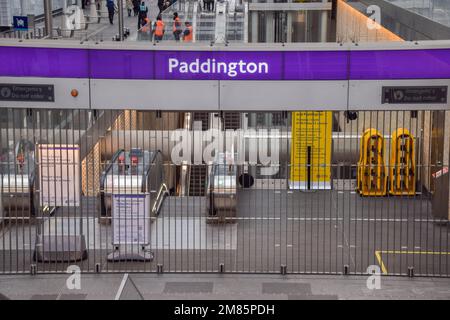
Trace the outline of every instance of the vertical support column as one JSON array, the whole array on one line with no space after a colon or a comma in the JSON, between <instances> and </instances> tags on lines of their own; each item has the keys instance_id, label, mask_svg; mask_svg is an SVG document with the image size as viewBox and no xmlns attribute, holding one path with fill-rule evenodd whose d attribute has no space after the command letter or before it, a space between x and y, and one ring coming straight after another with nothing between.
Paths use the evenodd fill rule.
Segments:
<instances>
[{"instance_id":1,"label":"vertical support column","mask_svg":"<svg viewBox=\"0 0 450 320\"><path fill-rule=\"evenodd\" d=\"M193 33L192 42L194 43L196 42L197 28L197 18L198 8L199 2L194 2L193 12L192 21L192 29Z\"/></svg>"},{"instance_id":2,"label":"vertical support column","mask_svg":"<svg viewBox=\"0 0 450 320\"><path fill-rule=\"evenodd\" d=\"M450 134L449 130L445 130L444 133L444 154L443 159L444 167L449 167L450 165ZM445 111L444 116L445 114L445 118L444 127L449 129L450 125L450 111ZM447 219L450 220L450 189L449 187L448 194L448 212ZM448 174L449 184L450 186L450 174Z\"/></svg>"},{"instance_id":3,"label":"vertical support column","mask_svg":"<svg viewBox=\"0 0 450 320\"><path fill-rule=\"evenodd\" d=\"M252 26L251 33L251 42L253 43L257 43L258 41L258 11L251 11L251 22Z\"/></svg>"},{"instance_id":4,"label":"vertical support column","mask_svg":"<svg viewBox=\"0 0 450 320\"><path fill-rule=\"evenodd\" d=\"M89 5L89 22L92 23L99 23L99 18L95 1L91 1Z\"/></svg>"},{"instance_id":5,"label":"vertical support column","mask_svg":"<svg viewBox=\"0 0 450 320\"><path fill-rule=\"evenodd\" d=\"M119 25L119 39L120 41L124 41L124 15L123 17L124 12L123 5L123 0L118 0L118 7Z\"/></svg>"},{"instance_id":6,"label":"vertical support column","mask_svg":"<svg viewBox=\"0 0 450 320\"><path fill-rule=\"evenodd\" d=\"M24 15L32 14L27 12L26 13L25 6L25 0L20 0L20 12L21 16L26 16Z\"/></svg>"},{"instance_id":7,"label":"vertical support column","mask_svg":"<svg viewBox=\"0 0 450 320\"><path fill-rule=\"evenodd\" d=\"M293 18L293 12L291 11L287 11L287 20L286 37L286 41L287 43L292 42L292 25L293 21L292 16Z\"/></svg>"},{"instance_id":8,"label":"vertical support column","mask_svg":"<svg viewBox=\"0 0 450 320\"><path fill-rule=\"evenodd\" d=\"M215 30L215 43L225 43L227 40L226 33L226 29L227 17L226 17L228 9L227 6L228 2L216 2L215 9L216 11L215 15L216 19Z\"/></svg>"},{"instance_id":9,"label":"vertical support column","mask_svg":"<svg viewBox=\"0 0 450 320\"><path fill-rule=\"evenodd\" d=\"M248 43L249 41L248 35L249 33L249 27L248 23L249 13L248 6L248 2L245 2L244 5L244 29L243 27L244 32L243 37L243 41L244 43Z\"/></svg>"},{"instance_id":10,"label":"vertical support column","mask_svg":"<svg viewBox=\"0 0 450 320\"><path fill-rule=\"evenodd\" d=\"M320 31L321 29L320 40L322 42L326 42L327 40L327 32L328 24L327 26L328 18L328 12L325 10L323 10L321 14L321 26ZM327 3L329 1L327 0L322 0L323 3Z\"/></svg>"},{"instance_id":11,"label":"vertical support column","mask_svg":"<svg viewBox=\"0 0 450 320\"><path fill-rule=\"evenodd\" d=\"M265 42L269 43L273 43L275 38L274 37L274 26L275 28L274 21L274 12L272 11L267 11L265 15L266 21L266 37ZM274 2L272 1L267 1L270 2Z\"/></svg>"},{"instance_id":12,"label":"vertical support column","mask_svg":"<svg viewBox=\"0 0 450 320\"><path fill-rule=\"evenodd\" d=\"M52 37L53 23L52 18L53 20L52 13L52 1L50 0L44 0L44 6L45 26L45 36L49 36L51 39Z\"/></svg>"},{"instance_id":13,"label":"vertical support column","mask_svg":"<svg viewBox=\"0 0 450 320\"><path fill-rule=\"evenodd\" d=\"M108 11L106 5L106 0L100 0L100 16L103 18L108 18Z\"/></svg>"}]
</instances>

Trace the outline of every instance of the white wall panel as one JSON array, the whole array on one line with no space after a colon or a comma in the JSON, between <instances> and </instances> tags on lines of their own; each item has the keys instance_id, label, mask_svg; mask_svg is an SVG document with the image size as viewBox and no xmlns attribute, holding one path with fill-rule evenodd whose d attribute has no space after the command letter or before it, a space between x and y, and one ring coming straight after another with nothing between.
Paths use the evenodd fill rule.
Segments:
<instances>
[{"instance_id":1,"label":"white wall panel","mask_svg":"<svg viewBox=\"0 0 450 320\"><path fill-rule=\"evenodd\" d=\"M126 109L165 110L218 110L218 81L155 80L103 80L93 79L91 82L91 107L94 109Z\"/></svg>"},{"instance_id":2,"label":"white wall panel","mask_svg":"<svg viewBox=\"0 0 450 320\"><path fill-rule=\"evenodd\" d=\"M347 103L347 81L221 81L220 93L221 105L220 103L221 110L305 110L309 109L316 110L333 110L346 109Z\"/></svg>"}]
</instances>

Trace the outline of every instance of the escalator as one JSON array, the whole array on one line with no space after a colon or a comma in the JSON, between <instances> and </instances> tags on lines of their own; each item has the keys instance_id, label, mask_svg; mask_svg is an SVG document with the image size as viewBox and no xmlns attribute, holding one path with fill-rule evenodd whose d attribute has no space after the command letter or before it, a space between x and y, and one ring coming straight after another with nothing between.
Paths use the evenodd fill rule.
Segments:
<instances>
[{"instance_id":1,"label":"escalator","mask_svg":"<svg viewBox=\"0 0 450 320\"><path fill-rule=\"evenodd\" d=\"M189 196L204 196L205 194L206 189L207 173L207 166L205 165L191 165L189 175Z\"/></svg>"},{"instance_id":2,"label":"escalator","mask_svg":"<svg viewBox=\"0 0 450 320\"><path fill-rule=\"evenodd\" d=\"M223 129L226 130L236 130L241 128L241 116L239 112L224 112L223 115Z\"/></svg>"}]
</instances>

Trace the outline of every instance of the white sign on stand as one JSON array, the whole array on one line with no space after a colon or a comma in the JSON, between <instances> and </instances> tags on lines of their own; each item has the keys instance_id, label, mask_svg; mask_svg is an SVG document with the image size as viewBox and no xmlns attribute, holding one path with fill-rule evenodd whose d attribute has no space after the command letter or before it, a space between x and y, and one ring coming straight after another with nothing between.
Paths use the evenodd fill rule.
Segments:
<instances>
[{"instance_id":1,"label":"white sign on stand","mask_svg":"<svg viewBox=\"0 0 450 320\"><path fill-rule=\"evenodd\" d=\"M79 145L59 144L40 144L38 150L40 198L40 202L41 206L59 207L70 206L80 206L80 174Z\"/></svg>"},{"instance_id":2,"label":"white sign on stand","mask_svg":"<svg viewBox=\"0 0 450 320\"><path fill-rule=\"evenodd\" d=\"M134 244L145 245L149 244L150 222L150 194L146 193L144 194L113 194L112 205L113 242L114 245L132 245Z\"/></svg>"}]
</instances>

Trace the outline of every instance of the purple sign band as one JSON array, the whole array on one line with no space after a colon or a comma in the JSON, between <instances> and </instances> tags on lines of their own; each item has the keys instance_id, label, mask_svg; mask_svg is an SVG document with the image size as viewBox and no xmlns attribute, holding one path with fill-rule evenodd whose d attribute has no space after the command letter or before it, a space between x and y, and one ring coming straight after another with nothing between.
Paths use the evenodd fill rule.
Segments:
<instances>
[{"instance_id":1,"label":"purple sign band","mask_svg":"<svg viewBox=\"0 0 450 320\"><path fill-rule=\"evenodd\" d=\"M402 79L450 79L450 49L385 50L363 51L210 51L172 51L81 49L56 48L0 47L0 76L21 77L72 78L159 80L379 80Z\"/></svg>"}]
</instances>

